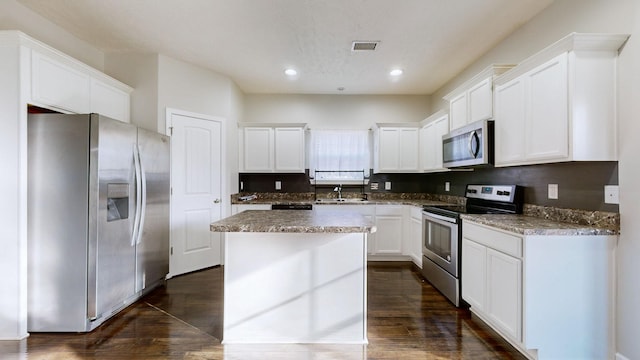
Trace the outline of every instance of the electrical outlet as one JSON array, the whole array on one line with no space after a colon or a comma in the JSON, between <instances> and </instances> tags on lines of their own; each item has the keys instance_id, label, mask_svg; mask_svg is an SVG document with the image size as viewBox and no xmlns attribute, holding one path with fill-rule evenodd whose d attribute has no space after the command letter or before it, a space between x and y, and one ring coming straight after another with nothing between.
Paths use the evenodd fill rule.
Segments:
<instances>
[{"instance_id":1,"label":"electrical outlet","mask_svg":"<svg viewBox=\"0 0 640 360\"><path fill-rule=\"evenodd\" d=\"M391 190L391 183L392 182L389 181L385 182L385 190Z\"/></svg>"},{"instance_id":2,"label":"electrical outlet","mask_svg":"<svg viewBox=\"0 0 640 360\"><path fill-rule=\"evenodd\" d=\"M450 182L445 182L445 191L448 192L450 191Z\"/></svg>"},{"instance_id":3,"label":"electrical outlet","mask_svg":"<svg viewBox=\"0 0 640 360\"><path fill-rule=\"evenodd\" d=\"M281 181L275 181L275 190L281 190Z\"/></svg>"},{"instance_id":4,"label":"electrical outlet","mask_svg":"<svg viewBox=\"0 0 640 360\"><path fill-rule=\"evenodd\" d=\"M558 184L548 184L548 199L558 199Z\"/></svg>"},{"instance_id":5,"label":"electrical outlet","mask_svg":"<svg viewBox=\"0 0 640 360\"><path fill-rule=\"evenodd\" d=\"M373 182L369 184L371 185L370 186L371 190L378 190L379 186L377 182Z\"/></svg>"},{"instance_id":6,"label":"electrical outlet","mask_svg":"<svg viewBox=\"0 0 640 360\"><path fill-rule=\"evenodd\" d=\"M617 185L605 185L604 188L604 202L608 204L619 204L619 186Z\"/></svg>"}]
</instances>

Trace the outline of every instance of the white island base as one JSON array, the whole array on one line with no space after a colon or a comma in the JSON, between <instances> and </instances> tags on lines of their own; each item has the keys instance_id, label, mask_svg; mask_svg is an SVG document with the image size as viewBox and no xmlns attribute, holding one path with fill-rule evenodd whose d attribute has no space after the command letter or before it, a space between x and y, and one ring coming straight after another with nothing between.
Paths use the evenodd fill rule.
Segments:
<instances>
[{"instance_id":1,"label":"white island base","mask_svg":"<svg viewBox=\"0 0 640 360\"><path fill-rule=\"evenodd\" d=\"M366 295L367 233L333 233L227 232L225 238L223 343L309 343L366 344Z\"/></svg>"}]
</instances>

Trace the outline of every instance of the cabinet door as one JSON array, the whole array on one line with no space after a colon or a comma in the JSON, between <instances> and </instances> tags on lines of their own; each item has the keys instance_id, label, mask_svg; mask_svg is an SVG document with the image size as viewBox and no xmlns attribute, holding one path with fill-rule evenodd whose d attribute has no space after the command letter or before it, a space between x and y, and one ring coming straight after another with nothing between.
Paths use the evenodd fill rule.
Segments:
<instances>
[{"instance_id":1,"label":"cabinet door","mask_svg":"<svg viewBox=\"0 0 640 360\"><path fill-rule=\"evenodd\" d=\"M416 128L399 128L399 149L398 170L402 171L413 172L417 171L419 166L418 159L419 151L418 147L419 137L419 130Z\"/></svg>"},{"instance_id":2,"label":"cabinet door","mask_svg":"<svg viewBox=\"0 0 640 360\"><path fill-rule=\"evenodd\" d=\"M520 162L525 160L525 86L523 77L519 77L511 81L496 87L495 92L495 161L496 165L502 165Z\"/></svg>"},{"instance_id":3,"label":"cabinet door","mask_svg":"<svg viewBox=\"0 0 640 360\"><path fill-rule=\"evenodd\" d=\"M402 253L403 215L402 206L389 205L387 206L376 206L376 212L375 219L377 230L375 240L375 247L374 254L392 254L394 255Z\"/></svg>"},{"instance_id":4,"label":"cabinet door","mask_svg":"<svg viewBox=\"0 0 640 360\"><path fill-rule=\"evenodd\" d=\"M91 83L91 111L118 120L125 122L130 122L130 97L128 93L108 84L92 78Z\"/></svg>"},{"instance_id":5,"label":"cabinet door","mask_svg":"<svg viewBox=\"0 0 640 360\"><path fill-rule=\"evenodd\" d=\"M399 167L399 163L398 163L400 147L400 134L398 130L394 128L380 128L378 131L378 150L376 155L378 159L378 171L382 172L387 171L396 171Z\"/></svg>"},{"instance_id":6,"label":"cabinet door","mask_svg":"<svg viewBox=\"0 0 640 360\"><path fill-rule=\"evenodd\" d=\"M486 275L486 247L463 237L462 244L461 284L462 292L462 297L474 310L481 311L485 311L485 291L486 285L485 281Z\"/></svg>"},{"instance_id":7,"label":"cabinet door","mask_svg":"<svg viewBox=\"0 0 640 360\"><path fill-rule=\"evenodd\" d=\"M244 130L244 171L249 172L271 172L273 168L273 157L274 153L273 140L273 128L247 127Z\"/></svg>"},{"instance_id":8,"label":"cabinet door","mask_svg":"<svg viewBox=\"0 0 640 360\"><path fill-rule=\"evenodd\" d=\"M487 293L486 312L494 324L515 340L521 342L522 326L522 264L521 260L497 251L487 248L487 258L486 269L487 277Z\"/></svg>"},{"instance_id":9,"label":"cabinet door","mask_svg":"<svg viewBox=\"0 0 640 360\"><path fill-rule=\"evenodd\" d=\"M476 121L493 118L493 100L492 77L489 77L471 88L468 92L468 122L470 123Z\"/></svg>"},{"instance_id":10,"label":"cabinet door","mask_svg":"<svg viewBox=\"0 0 640 360\"><path fill-rule=\"evenodd\" d=\"M450 129L453 130L461 127L467 124L468 113L467 110L467 93L465 92L450 100Z\"/></svg>"},{"instance_id":11,"label":"cabinet door","mask_svg":"<svg viewBox=\"0 0 640 360\"><path fill-rule=\"evenodd\" d=\"M442 136L448 133L449 127L448 116L445 116L426 125L420 129L420 148L421 170L426 171L441 170L443 169L442 160Z\"/></svg>"},{"instance_id":12,"label":"cabinet door","mask_svg":"<svg viewBox=\"0 0 640 360\"><path fill-rule=\"evenodd\" d=\"M568 57L566 52L526 74L527 94L528 104L527 108L526 131L527 140L526 147L527 158L532 160L561 159L567 158L569 149L568 140L568 73L567 69Z\"/></svg>"},{"instance_id":13,"label":"cabinet door","mask_svg":"<svg viewBox=\"0 0 640 360\"><path fill-rule=\"evenodd\" d=\"M91 88L90 83L91 79L90 76L74 69L67 65L33 51L32 54L32 99L38 105L43 105L60 109L76 113L87 113L91 111L90 96Z\"/></svg>"},{"instance_id":14,"label":"cabinet door","mask_svg":"<svg viewBox=\"0 0 640 360\"><path fill-rule=\"evenodd\" d=\"M417 266L422 267L422 221L421 217L416 217L412 216L410 220L410 236L409 241L410 255L413 261Z\"/></svg>"},{"instance_id":15,"label":"cabinet door","mask_svg":"<svg viewBox=\"0 0 640 360\"><path fill-rule=\"evenodd\" d=\"M275 128L275 172L304 172L305 168L305 160L304 129L300 128Z\"/></svg>"}]
</instances>

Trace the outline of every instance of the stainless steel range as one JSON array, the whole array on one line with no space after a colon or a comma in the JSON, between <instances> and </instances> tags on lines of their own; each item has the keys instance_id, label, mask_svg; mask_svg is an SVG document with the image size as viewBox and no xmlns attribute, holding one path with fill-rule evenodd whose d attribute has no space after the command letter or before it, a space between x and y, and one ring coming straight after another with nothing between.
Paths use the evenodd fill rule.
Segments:
<instances>
[{"instance_id":1,"label":"stainless steel range","mask_svg":"<svg viewBox=\"0 0 640 360\"><path fill-rule=\"evenodd\" d=\"M461 252L462 222L459 215L463 213L480 214L517 214L522 213L523 196L523 188L516 185L467 185L465 193L466 205L450 205L428 206L423 207L423 264L422 275L457 307L461 306Z\"/></svg>"}]
</instances>

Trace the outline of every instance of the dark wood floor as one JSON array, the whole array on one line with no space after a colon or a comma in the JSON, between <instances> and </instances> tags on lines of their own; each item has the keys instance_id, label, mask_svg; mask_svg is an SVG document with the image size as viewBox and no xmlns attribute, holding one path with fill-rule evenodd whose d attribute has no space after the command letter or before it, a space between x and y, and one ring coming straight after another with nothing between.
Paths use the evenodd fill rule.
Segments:
<instances>
[{"instance_id":1,"label":"dark wood floor","mask_svg":"<svg viewBox=\"0 0 640 360\"><path fill-rule=\"evenodd\" d=\"M35 333L23 341L0 341L0 358L5 359L221 359L229 360L268 359L494 359L525 359L519 353L478 320L472 318L468 310L457 309L417 274L409 263L374 263L368 265L368 345L221 345L222 317L222 267L217 267L173 278L163 287L157 289L91 333L74 334Z\"/></svg>"}]
</instances>

